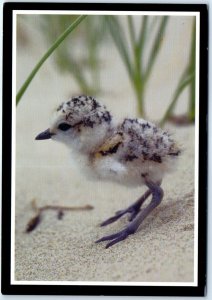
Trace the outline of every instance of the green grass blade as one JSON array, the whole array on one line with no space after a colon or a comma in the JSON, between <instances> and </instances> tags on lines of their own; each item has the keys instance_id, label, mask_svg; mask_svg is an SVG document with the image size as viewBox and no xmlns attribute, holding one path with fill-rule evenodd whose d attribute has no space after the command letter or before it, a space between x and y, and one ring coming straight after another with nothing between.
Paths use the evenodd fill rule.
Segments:
<instances>
[{"instance_id":1,"label":"green grass blade","mask_svg":"<svg viewBox=\"0 0 212 300\"><path fill-rule=\"evenodd\" d=\"M144 55L143 53L146 42L147 32L148 20L148 16L144 16L142 20L140 31L136 47L136 51L135 55L136 55L137 72L141 73L140 74L141 80L142 80L142 84L146 84L144 82L144 72L143 61Z\"/></svg>"},{"instance_id":2,"label":"green grass blade","mask_svg":"<svg viewBox=\"0 0 212 300\"><path fill-rule=\"evenodd\" d=\"M157 24L159 20L157 16L153 16L151 17L152 19L149 26L148 31L150 34L154 31L155 27Z\"/></svg>"},{"instance_id":3,"label":"green grass blade","mask_svg":"<svg viewBox=\"0 0 212 300\"><path fill-rule=\"evenodd\" d=\"M142 22L139 35L138 42L138 46L140 54L142 53L143 49L146 39L147 30L148 20L148 16L143 16Z\"/></svg>"},{"instance_id":4,"label":"green grass blade","mask_svg":"<svg viewBox=\"0 0 212 300\"><path fill-rule=\"evenodd\" d=\"M136 44L135 29L133 21L133 17L130 15L127 16L128 24L129 32L132 46Z\"/></svg>"},{"instance_id":5,"label":"green grass blade","mask_svg":"<svg viewBox=\"0 0 212 300\"><path fill-rule=\"evenodd\" d=\"M133 75L133 73L131 64L128 51L127 48L127 43L124 37L122 29L118 21L117 17L111 16L106 16L106 19L108 23L108 27L111 35L118 50L127 69L130 78L132 81Z\"/></svg>"},{"instance_id":6,"label":"green grass blade","mask_svg":"<svg viewBox=\"0 0 212 300\"><path fill-rule=\"evenodd\" d=\"M167 110L164 115L164 116L160 122L160 126L162 127L171 114L178 99L180 95L186 87L188 85L191 83L195 76L195 73L192 74L187 76L187 78L181 81L178 85L178 87L177 87L172 100Z\"/></svg>"},{"instance_id":7,"label":"green grass blade","mask_svg":"<svg viewBox=\"0 0 212 300\"><path fill-rule=\"evenodd\" d=\"M48 50L43 56L40 60L36 65L24 83L17 94L16 99L16 105L18 104L21 98L32 80L40 68L47 59L54 51L63 41L87 16L88 15L81 15L63 32Z\"/></svg>"},{"instance_id":8,"label":"green grass blade","mask_svg":"<svg viewBox=\"0 0 212 300\"><path fill-rule=\"evenodd\" d=\"M159 52L162 42L163 35L165 31L167 24L168 20L168 16L164 16L161 21L157 32L156 35L156 37L152 48L151 51L148 61L147 66L144 77L146 81L151 72L153 66L155 62L157 56Z\"/></svg>"},{"instance_id":9,"label":"green grass blade","mask_svg":"<svg viewBox=\"0 0 212 300\"><path fill-rule=\"evenodd\" d=\"M195 68L196 48L196 23L194 18L192 32L192 37L190 55L190 60L189 65L190 73L195 73ZM195 77L194 77L191 83L190 88L190 92L189 109L188 116L190 121L194 121L195 117Z\"/></svg>"}]
</instances>

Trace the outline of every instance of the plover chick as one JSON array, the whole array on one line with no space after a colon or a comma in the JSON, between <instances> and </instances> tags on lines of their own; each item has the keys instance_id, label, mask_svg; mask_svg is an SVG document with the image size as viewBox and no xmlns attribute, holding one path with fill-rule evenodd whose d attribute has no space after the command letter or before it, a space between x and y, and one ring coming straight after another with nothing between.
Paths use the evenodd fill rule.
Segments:
<instances>
[{"instance_id":1,"label":"plover chick","mask_svg":"<svg viewBox=\"0 0 212 300\"><path fill-rule=\"evenodd\" d=\"M56 110L50 128L39 134L36 138L36 140L50 139L62 142L72 149L74 157L83 169L84 173L97 179L115 182L127 186L137 187L136 186L146 185L148 189L137 201L127 208L119 211L112 217L103 222L100 226L104 226L114 222L124 215L130 213L129 223L124 229L114 234L106 236L95 242L108 241L106 248L107 248L125 239L130 235L135 233L140 225L153 209L160 204L164 194L161 187L161 183L165 173L172 170L175 162L180 153L180 149L170 135L152 123L141 119L135 119L125 118L120 124L114 121L110 112L92 97L88 96L77 96L61 104ZM150 195L152 195L151 201L145 208L141 209L141 206Z\"/></svg>"}]
</instances>

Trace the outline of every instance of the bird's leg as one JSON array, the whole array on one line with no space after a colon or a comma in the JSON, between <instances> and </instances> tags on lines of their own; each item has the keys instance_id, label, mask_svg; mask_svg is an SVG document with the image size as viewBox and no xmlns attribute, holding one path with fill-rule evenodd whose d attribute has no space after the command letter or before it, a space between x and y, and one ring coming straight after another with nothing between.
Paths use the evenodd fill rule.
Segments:
<instances>
[{"instance_id":1,"label":"bird's leg","mask_svg":"<svg viewBox=\"0 0 212 300\"><path fill-rule=\"evenodd\" d=\"M157 184L148 181L146 184L150 190L152 194L152 199L148 206L144 208L130 224L124 229L114 234L106 236L96 241L97 243L103 241L112 240L106 245L106 249L107 248L125 239L130 235L135 233L140 225L143 221L155 207L156 207L161 203L163 196L163 191L161 187Z\"/></svg>"},{"instance_id":2,"label":"bird's leg","mask_svg":"<svg viewBox=\"0 0 212 300\"><path fill-rule=\"evenodd\" d=\"M100 224L101 226L105 226L112 223L116 221L124 215L128 213L130 213L129 221L132 221L136 216L139 213L140 209L141 206L151 193L152 193L150 189L149 189L134 203L127 208L126 209L117 211L113 217L111 217Z\"/></svg>"}]
</instances>

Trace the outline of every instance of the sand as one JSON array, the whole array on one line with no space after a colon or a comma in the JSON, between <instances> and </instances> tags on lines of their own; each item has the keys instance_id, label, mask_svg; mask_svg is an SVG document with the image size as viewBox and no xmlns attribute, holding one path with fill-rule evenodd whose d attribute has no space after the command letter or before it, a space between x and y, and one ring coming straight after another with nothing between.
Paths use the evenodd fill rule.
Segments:
<instances>
[{"instance_id":1,"label":"sand","mask_svg":"<svg viewBox=\"0 0 212 300\"><path fill-rule=\"evenodd\" d=\"M74 81L68 74L61 74L56 68L51 58L42 68L23 97L17 109L16 122L16 187L15 210L15 281L92 281L135 282L193 282L194 278L194 137L195 129L193 125L177 127L169 124L165 126L184 149L179 160L176 171L166 176L162 185L165 193L163 201L143 223L136 234L106 250L105 243L95 244L94 241L103 236L121 230L128 222L126 216L105 228L98 227L101 222L114 214L114 212L131 204L145 191L145 187L131 189L111 183L89 181L73 163L68 150L63 145L50 141L35 141L34 137L49 126L49 118L54 107L71 95L81 92ZM155 66L155 71L150 80L145 99L145 109L150 120L156 121L161 118L170 99L170 95L182 71L188 56L188 49L180 51L179 36L182 42L187 40L191 30L191 25L186 18L172 20L166 37L172 39L161 54ZM114 114L117 118L136 115L136 103L128 78L116 51L111 50L110 45L105 45L100 54L103 62L101 78L104 93L98 97ZM33 42L28 42L26 46L18 47L17 56L17 88L21 84L30 70L46 48L43 38L34 25L25 28L25 34L33 33ZM35 198L39 206L50 204L76 206L88 204L94 206L94 210L66 212L62 220L58 220L55 212L50 211L46 212L40 225L30 234L25 233L26 224L34 213L30 203ZM175 112L182 113L186 111L188 94L184 92ZM165 61L164 69L161 73L161 64ZM173 39L173 27L175 31L175 39Z\"/></svg>"}]
</instances>

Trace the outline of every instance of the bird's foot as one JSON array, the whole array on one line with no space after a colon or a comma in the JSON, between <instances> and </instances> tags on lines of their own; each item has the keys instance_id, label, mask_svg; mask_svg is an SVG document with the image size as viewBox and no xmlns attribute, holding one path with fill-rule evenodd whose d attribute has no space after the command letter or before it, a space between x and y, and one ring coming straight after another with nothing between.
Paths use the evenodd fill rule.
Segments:
<instances>
[{"instance_id":1,"label":"bird's foot","mask_svg":"<svg viewBox=\"0 0 212 300\"><path fill-rule=\"evenodd\" d=\"M147 190L137 201L127 208L126 209L117 211L114 216L106 220L99 225L104 226L105 226L112 223L116 221L124 215L128 213L130 214L129 219L128 219L130 222L133 221L140 211L140 209L145 200L148 198L151 193L151 190Z\"/></svg>"},{"instance_id":2,"label":"bird's foot","mask_svg":"<svg viewBox=\"0 0 212 300\"><path fill-rule=\"evenodd\" d=\"M110 224L116 221L124 215L128 213L130 214L128 220L131 221L135 218L140 211L140 205L139 205L133 204L135 205L132 205L126 209L117 211L114 216L109 218L100 224L100 226L105 226Z\"/></svg>"},{"instance_id":3,"label":"bird's foot","mask_svg":"<svg viewBox=\"0 0 212 300\"><path fill-rule=\"evenodd\" d=\"M99 242L111 240L106 246L105 248L108 248L117 243L125 239L130 235L134 233L136 233L135 232L137 228L133 226L130 224L124 229L114 234L102 237L102 238L96 241L96 243L100 243Z\"/></svg>"},{"instance_id":4,"label":"bird's foot","mask_svg":"<svg viewBox=\"0 0 212 300\"><path fill-rule=\"evenodd\" d=\"M119 218L126 213L131 213L130 217L131 221L129 225L124 229L114 234L103 237L100 239L95 242L98 243L104 241L109 241L111 242L107 243L106 248L108 248L117 243L125 239L131 234L135 233L138 228L143 221L149 214L153 209L159 205L162 200L163 196L163 192L162 188L158 184L151 182L146 181L146 185L148 186L149 190L131 206L127 209L119 212L113 217L109 219L102 223L102 226L107 225L115 221ZM151 193L152 195L152 199L150 203L142 210L140 212L140 208L144 202Z\"/></svg>"}]
</instances>

